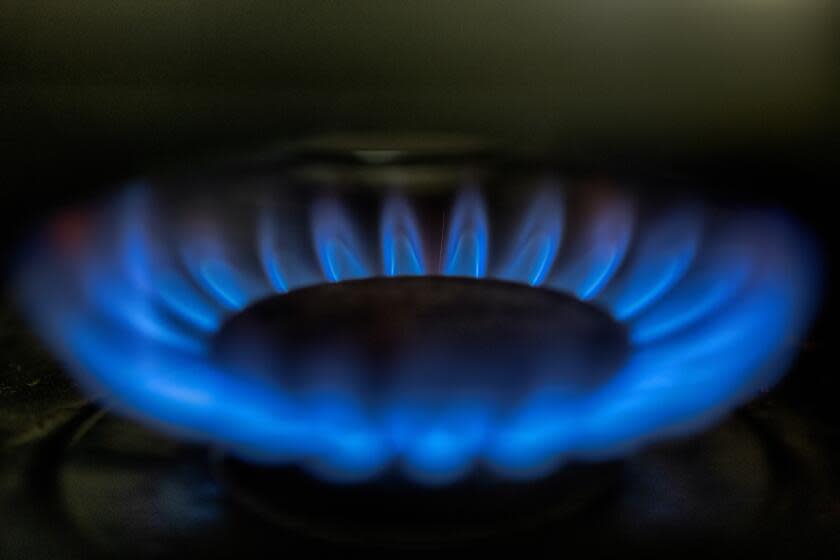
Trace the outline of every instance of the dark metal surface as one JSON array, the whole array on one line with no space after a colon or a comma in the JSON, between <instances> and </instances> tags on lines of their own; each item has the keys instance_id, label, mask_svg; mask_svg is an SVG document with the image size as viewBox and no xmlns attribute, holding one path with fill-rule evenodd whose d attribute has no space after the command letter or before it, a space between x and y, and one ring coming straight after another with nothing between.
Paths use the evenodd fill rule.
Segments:
<instances>
[{"instance_id":1,"label":"dark metal surface","mask_svg":"<svg viewBox=\"0 0 840 560\"><path fill-rule=\"evenodd\" d=\"M27 441L39 438L74 414L86 400L69 377L62 372L61 368L24 324L22 319L9 304L0 304L0 454L5 449Z\"/></svg>"},{"instance_id":2,"label":"dark metal surface","mask_svg":"<svg viewBox=\"0 0 840 560\"><path fill-rule=\"evenodd\" d=\"M628 354L629 346L625 329L604 311L565 294L500 281L444 277L366 279L309 287L257 302L225 323L214 340L216 355L235 370L264 375L298 391L316 383L326 375L331 381L344 383L376 401L392 391L442 397L450 402L459 395L481 395L510 404L540 381L578 391L592 390L618 369Z\"/></svg>"},{"instance_id":3,"label":"dark metal surface","mask_svg":"<svg viewBox=\"0 0 840 560\"><path fill-rule=\"evenodd\" d=\"M0 512L3 516L3 544L10 558L143 557L175 558L188 554L204 557L225 557L254 554L268 546L288 553L304 546L312 550L333 551L343 548L457 549L465 546L501 550L541 545L561 551L571 546L585 546L594 557L622 552L670 555L686 550L728 553L753 551L772 556L838 550L836 484L821 441L796 415L780 407L761 402L700 437L652 448L605 467L573 466L552 478L521 485L493 486L493 480L474 480L454 487L411 489L381 481L372 486L330 486L291 469L262 469L212 460L206 449L172 441L88 406L49 436L19 449L0 471Z\"/></svg>"}]
</instances>

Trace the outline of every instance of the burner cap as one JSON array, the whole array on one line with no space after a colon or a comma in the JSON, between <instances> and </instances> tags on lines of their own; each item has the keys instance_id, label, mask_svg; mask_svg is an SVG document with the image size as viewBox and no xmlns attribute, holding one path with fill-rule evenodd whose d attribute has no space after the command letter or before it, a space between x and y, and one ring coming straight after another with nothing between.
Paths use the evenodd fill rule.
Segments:
<instances>
[{"instance_id":1,"label":"burner cap","mask_svg":"<svg viewBox=\"0 0 840 560\"><path fill-rule=\"evenodd\" d=\"M371 397L374 401L395 395L451 401L458 396L480 394L506 405L537 383L573 393L592 390L609 378L625 360L628 344L625 330L603 310L562 293L494 280L445 277L374 278L315 286L262 300L225 322L213 344L219 358L236 370L271 377L292 391L337 385Z\"/></svg>"}]
</instances>

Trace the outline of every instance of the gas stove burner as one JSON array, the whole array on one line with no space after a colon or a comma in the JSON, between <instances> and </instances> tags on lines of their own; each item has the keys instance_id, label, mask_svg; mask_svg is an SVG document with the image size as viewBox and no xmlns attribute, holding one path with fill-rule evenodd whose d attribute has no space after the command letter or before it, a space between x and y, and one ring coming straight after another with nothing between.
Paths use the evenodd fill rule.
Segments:
<instances>
[{"instance_id":1,"label":"gas stove burner","mask_svg":"<svg viewBox=\"0 0 840 560\"><path fill-rule=\"evenodd\" d=\"M563 293L494 280L453 277L400 277L363 279L314 286L263 299L235 315L222 326L213 342L216 360L230 368L279 381L287 392L304 394L320 384L345 384L347 391L366 396L370 404L378 407L409 394L431 406L436 402L448 405L453 399L478 400L511 406L533 386L550 384L572 393L590 391L604 383L624 362L628 348L626 331L602 310Z\"/></svg>"},{"instance_id":2,"label":"gas stove burner","mask_svg":"<svg viewBox=\"0 0 840 560\"><path fill-rule=\"evenodd\" d=\"M490 197L475 186L460 188L451 205L441 197L393 191L332 194L268 185L246 186L233 182L230 189L177 194L136 184L113 204L65 213L53 222L19 266L20 301L39 333L89 391L120 412L180 436L218 446L232 456L267 466L295 464L331 481L368 481L392 467L416 482L440 484L463 479L480 468L514 480L544 475L571 461L594 461L615 458L651 441L702 429L780 378L808 324L817 299L818 263L810 238L779 212L726 211L689 204L664 205L632 200L623 192L542 185L530 191L517 220L511 221L511 200L502 189Z\"/></svg>"}]
</instances>

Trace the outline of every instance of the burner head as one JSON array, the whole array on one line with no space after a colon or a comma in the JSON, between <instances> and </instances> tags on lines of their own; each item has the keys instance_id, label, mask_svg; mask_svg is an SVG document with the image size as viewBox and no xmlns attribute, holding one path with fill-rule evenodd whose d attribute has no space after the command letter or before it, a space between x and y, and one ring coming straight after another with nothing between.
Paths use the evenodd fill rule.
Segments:
<instances>
[{"instance_id":1,"label":"burner head","mask_svg":"<svg viewBox=\"0 0 840 560\"><path fill-rule=\"evenodd\" d=\"M576 394L592 390L611 377L625 360L629 348L626 330L603 310L563 293L495 280L448 277L398 277L366 279L314 286L261 300L225 322L216 337L213 346L219 359L234 371L244 371L273 379L294 392L337 385L372 398L375 404L396 396L449 402L460 397L479 395L497 404L512 405L534 386L550 386Z\"/></svg>"}]
</instances>

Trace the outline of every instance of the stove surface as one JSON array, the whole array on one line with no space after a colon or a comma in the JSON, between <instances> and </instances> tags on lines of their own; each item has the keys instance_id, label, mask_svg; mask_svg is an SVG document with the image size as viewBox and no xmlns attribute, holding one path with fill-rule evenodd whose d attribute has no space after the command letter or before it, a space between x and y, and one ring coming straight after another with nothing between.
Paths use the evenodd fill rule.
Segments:
<instances>
[{"instance_id":1,"label":"stove surface","mask_svg":"<svg viewBox=\"0 0 840 560\"><path fill-rule=\"evenodd\" d=\"M634 552L655 556L691 552L762 553L770 557L840 549L840 497L837 476L839 434L805 407L797 408L796 387L762 397L703 434L651 447L620 460L598 465L571 465L544 479L527 482L506 482L478 477L440 488L400 485L386 476L366 484L328 485L296 469L247 466L202 446L182 443L113 415L81 397L53 361L47 358L11 312L4 312L2 342L6 363L0 395L4 429L0 481L0 513L3 519L2 548L7 558L143 557L174 558L189 554L207 558L256 553L268 546L281 550L402 549L444 549L517 550L524 546L583 547L595 556Z\"/></svg>"}]
</instances>

